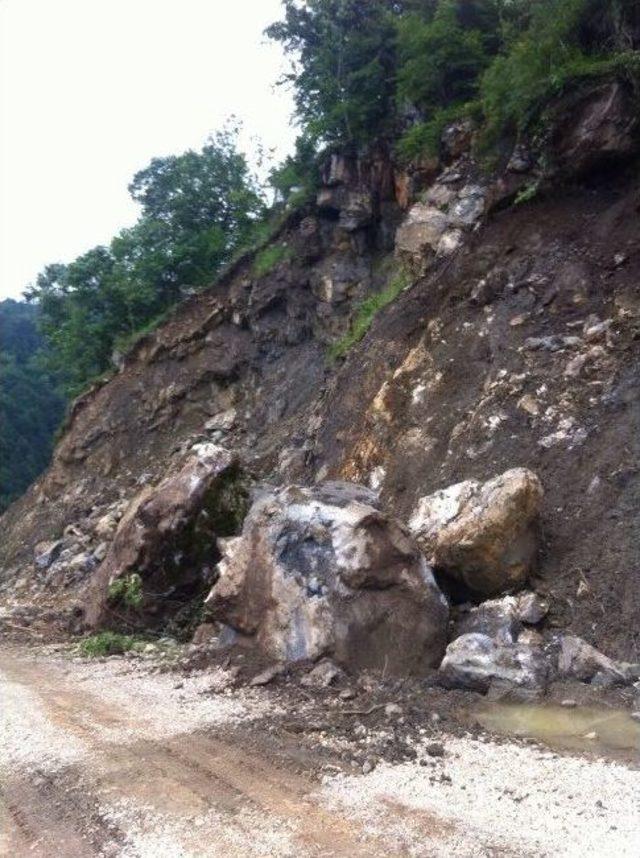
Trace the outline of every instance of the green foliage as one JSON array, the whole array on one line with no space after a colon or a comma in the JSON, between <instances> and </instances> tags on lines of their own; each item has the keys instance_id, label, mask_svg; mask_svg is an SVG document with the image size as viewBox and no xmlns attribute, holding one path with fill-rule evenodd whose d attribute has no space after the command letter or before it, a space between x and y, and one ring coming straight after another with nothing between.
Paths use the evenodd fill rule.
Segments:
<instances>
[{"instance_id":1,"label":"green foliage","mask_svg":"<svg viewBox=\"0 0 640 858\"><path fill-rule=\"evenodd\" d=\"M291 70L283 77L282 83L293 83L296 109L308 139L325 143L335 142L362 145L382 136L393 126L394 116L395 35L394 18L397 4L384 0L309 0L304 5L292 0L283 0L284 20L272 24L266 31L268 36L283 45L291 59Z\"/></svg>"},{"instance_id":2,"label":"green foliage","mask_svg":"<svg viewBox=\"0 0 640 858\"><path fill-rule=\"evenodd\" d=\"M148 167L135 175L129 190L142 209L138 222L115 237L108 247L96 247L68 265L48 265L26 295L28 299L39 302L41 327L50 347L48 366L63 377L67 391L74 396L110 366L114 348L122 348L149 326L153 326L181 297L211 281L238 248L250 240L257 221L264 215L265 207L261 191L237 145L238 129L227 128L210 139L200 152L188 151L182 155L154 159Z\"/></svg>"},{"instance_id":3,"label":"green foliage","mask_svg":"<svg viewBox=\"0 0 640 858\"><path fill-rule=\"evenodd\" d=\"M541 0L532 7L526 28L519 35L512 34L506 50L496 58L481 80L481 96L485 120L485 144L490 145L505 133L519 134L540 119L550 100L577 86L584 80L622 75L636 81L640 80L640 65L637 50L637 41L640 36L640 15L637 4L607 0Z\"/></svg>"},{"instance_id":4,"label":"green foliage","mask_svg":"<svg viewBox=\"0 0 640 858\"><path fill-rule=\"evenodd\" d=\"M65 403L57 388L57 378L43 366L44 344L37 327L38 311L36 307L8 299L0 303L0 513L26 489L48 464L52 447L52 437L64 414Z\"/></svg>"},{"instance_id":5,"label":"green foliage","mask_svg":"<svg viewBox=\"0 0 640 858\"><path fill-rule=\"evenodd\" d=\"M304 4L284 0L284 18L267 29L268 35L283 44L292 59L291 70L284 80L293 84L298 118L303 130L302 138L313 144L366 146L377 141L393 139L404 130L397 150L404 161L438 153L442 128L453 117L475 104L482 104L480 120L487 149L505 135L515 136L543 119L544 109L554 97L579 86L585 80L615 76L630 80L637 86L640 79L640 4L635 0L397 0L311 0ZM297 155L278 178L290 186L294 183Z\"/></svg>"},{"instance_id":6,"label":"green foliage","mask_svg":"<svg viewBox=\"0 0 640 858\"><path fill-rule=\"evenodd\" d=\"M518 192L514 200L514 205L520 205L530 201L535 198L539 190L539 181L535 181L528 184Z\"/></svg>"},{"instance_id":7,"label":"green foliage","mask_svg":"<svg viewBox=\"0 0 640 858\"><path fill-rule=\"evenodd\" d=\"M397 153L403 162L414 162L425 156L430 157L439 157L442 134L446 127L457 120L472 116L478 102L468 102L462 105L456 104L434 110L430 120L412 125L401 137L397 145Z\"/></svg>"},{"instance_id":8,"label":"green foliage","mask_svg":"<svg viewBox=\"0 0 640 858\"><path fill-rule=\"evenodd\" d=\"M401 17L398 26L398 47L399 61L397 93L399 99L410 103L427 116L432 116L434 111L468 101L476 95L479 75L489 62L489 56L482 31L475 26L476 20L469 18L470 27L458 12L460 4L451 0L440 0L432 17L425 21L420 15L412 14Z\"/></svg>"},{"instance_id":9,"label":"green foliage","mask_svg":"<svg viewBox=\"0 0 640 858\"><path fill-rule=\"evenodd\" d=\"M319 184L319 170L315 143L309 136L301 135L296 139L294 154L289 156L278 166L270 171L269 182L275 194L275 200L276 206L282 204L286 207L293 208L308 201L314 196Z\"/></svg>"},{"instance_id":10,"label":"green foliage","mask_svg":"<svg viewBox=\"0 0 640 858\"><path fill-rule=\"evenodd\" d=\"M276 244L265 247L256 254L252 268L253 273L256 278L264 277L268 274L278 265L291 257L291 249L283 244Z\"/></svg>"},{"instance_id":11,"label":"green foliage","mask_svg":"<svg viewBox=\"0 0 640 858\"><path fill-rule=\"evenodd\" d=\"M109 601L115 604L121 604L130 609L137 609L141 606L143 601L142 582L141 576L137 573L132 573L115 580L109 585L108 592Z\"/></svg>"},{"instance_id":12,"label":"green foliage","mask_svg":"<svg viewBox=\"0 0 640 858\"><path fill-rule=\"evenodd\" d=\"M104 631L85 638L79 645L79 650L82 655L92 658L120 654L127 652L138 647L142 642L136 637L111 631Z\"/></svg>"},{"instance_id":13,"label":"green foliage","mask_svg":"<svg viewBox=\"0 0 640 858\"><path fill-rule=\"evenodd\" d=\"M381 292L371 295L360 304L352 321L349 331L330 347L328 354L330 360L335 360L345 356L355 344L361 341L369 329L377 313L395 300L398 295L410 284L409 275L404 271L399 271L391 279L385 288Z\"/></svg>"}]
</instances>

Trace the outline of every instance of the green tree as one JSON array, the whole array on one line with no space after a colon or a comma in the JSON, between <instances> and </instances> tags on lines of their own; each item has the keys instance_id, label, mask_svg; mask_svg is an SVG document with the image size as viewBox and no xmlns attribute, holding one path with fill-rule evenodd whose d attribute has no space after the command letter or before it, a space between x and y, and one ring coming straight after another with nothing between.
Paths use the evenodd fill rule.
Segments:
<instances>
[{"instance_id":1,"label":"green tree","mask_svg":"<svg viewBox=\"0 0 640 858\"><path fill-rule=\"evenodd\" d=\"M227 128L212 137L200 152L189 151L181 155L153 159L149 166L135 175L129 190L142 209L137 224L115 236L108 247L95 247L68 265L50 265L39 275L35 285L24 294L40 306L41 327L51 347L47 358L52 369L63 373L68 393L76 394L93 378L110 367L114 350L154 322L188 290L205 285L241 245L248 241L257 222L264 216L265 205L259 184L250 172L246 159L237 149L237 128Z\"/></svg>"},{"instance_id":2,"label":"green tree","mask_svg":"<svg viewBox=\"0 0 640 858\"><path fill-rule=\"evenodd\" d=\"M291 60L291 69L281 82L293 84L297 116L304 129L305 135L322 144L345 143L361 146L383 137L392 131L395 121L395 32L394 19L401 5L388 0L310 0L302 6L293 0L284 0L284 18L267 28L267 35L283 45Z\"/></svg>"},{"instance_id":3,"label":"green tree","mask_svg":"<svg viewBox=\"0 0 640 858\"><path fill-rule=\"evenodd\" d=\"M23 302L7 300L0 302L0 513L27 488L48 464L51 452L53 435L63 416L65 403L57 388L57 380L44 366L40 359L45 346L37 327L38 309Z\"/></svg>"}]
</instances>

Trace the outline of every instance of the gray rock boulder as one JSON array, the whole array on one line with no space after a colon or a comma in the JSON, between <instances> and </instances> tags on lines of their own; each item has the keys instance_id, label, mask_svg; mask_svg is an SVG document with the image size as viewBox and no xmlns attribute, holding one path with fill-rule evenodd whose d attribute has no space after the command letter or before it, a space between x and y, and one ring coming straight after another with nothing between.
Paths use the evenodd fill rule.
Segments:
<instances>
[{"instance_id":1,"label":"gray rock boulder","mask_svg":"<svg viewBox=\"0 0 640 858\"><path fill-rule=\"evenodd\" d=\"M475 593L492 596L524 586L535 564L538 544L538 521L543 499L543 489L537 476L528 469L514 468L485 483L469 480L420 499L409 521L409 527L429 559L447 575Z\"/></svg>"},{"instance_id":2,"label":"gray rock boulder","mask_svg":"<svg viewBox=\"0 0 640 858\"><path fill-rule=\"evenodd\" d=\"M251 635L259 649L272 660L285 663L329 657L342 667L354 670L366 668L385 670L388 676L414 674L439 664L445 647L448 612L447 605L420 550L402 526L376 508L375 494L362 487L343 483L328 483L309 488L292 486L267 492L255 501L245 521L242 535L221 543L223 558L219 565L219 578L205 602L211 615L245 635Z\"/></svg>"},{"instance_id":3,"label":"gray rock boulder","mask_svg":"<svg viewBox=\"0 0 640 858\"><path fill-rule=\"evenodd\" d=\"M456 638L448 647L439 671L442 683L451 686L486 692L492 683L496 682L522 688L541 688L545 685L548 674L548 662L542 649L528 645L515 643L503 643L484 634L470 633Z\"/></svg>"},{"instance_id":4,"label":"gray rock boulder","mask_svg":"<svg viewBox=\"0 0 640 858\"><path fill-rule=\"evenodd\" d=\"M479 633L493 638L496 642L506 644L515 643L526 626L539 624L546 614L548 609L546 602L534 593L524 593L517 596L506 596L498 599L486 601L462 614L455 627L456 637L464 634Z\"/></svg>"}]
</instances>

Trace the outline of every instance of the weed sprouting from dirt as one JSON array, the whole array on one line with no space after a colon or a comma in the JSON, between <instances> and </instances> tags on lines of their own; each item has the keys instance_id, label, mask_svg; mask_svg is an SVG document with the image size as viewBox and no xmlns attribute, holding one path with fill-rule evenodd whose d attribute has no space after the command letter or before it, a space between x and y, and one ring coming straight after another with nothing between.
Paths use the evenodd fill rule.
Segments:
<instances>
[{"instance_id":1,"label":"weed sprouting from dirt","mask_svg":"<svg viewBox=\"0 0 640 858\"><path fill-rule=\"evenodd\" d=\"M331 345L328 352L329 359L333 361L346 355L355 344L361 341L369 329L377 313L393 301L410 283L409 277L406 271L401 270L393 277L382 291L370 296L360 304L349 330L338 340Z\"/></svg>"},{"instance_id":2,"label":"weed sprouting from dirt","mask_svg":"<svg viewBox=\"0 0 640 858\"><path fill-rule=\"evenodd\" d=\"M82 655L91 658L101 657L109 655L122 654L138 647L143 643L139 638L133 636L111 631L104 631L85 638L79 645L79 650Z\"/></svg>"}]
</instances>

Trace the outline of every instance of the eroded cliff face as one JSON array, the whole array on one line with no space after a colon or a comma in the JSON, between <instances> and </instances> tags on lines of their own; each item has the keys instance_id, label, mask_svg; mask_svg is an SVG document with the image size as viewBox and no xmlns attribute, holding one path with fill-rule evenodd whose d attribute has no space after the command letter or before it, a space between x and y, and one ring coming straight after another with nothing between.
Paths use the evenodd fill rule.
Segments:
<instances>
[{"instance_id":1,"label":"eroded cliff face","mask_svg":"<svg viewBox=\"0 0 640 858\"><path fill-rule=\"evenodd\" d=\"M531 154L519 152L502 174L486 178L467 153L466 129L452 130L448 161L438 171L429 164L411 174L399 173L382 157L365 163L336 158L327 167L317 206L290 218L273 241L282 246L281 261L267 274L257 278L252 256L241 260L216 284L179 307L168 322L137 344L112 379L85 394L75 405L49 471L3 516L0 555L2 600L17 621L34 610L65 625L82 622L87 594L109 556L118 523L141 497L181 470L198 445L217 444L232 452L246 480L310 484L326 478L346 479L379 490L383 507L407 522L424 495L466 479L486 480L511 468L529 468L539 476L545 492L541 516L543 542L534 586L551 601L549 623L567 628L629 661L640 657L640 246L640 183L633 163L609 160L633 152L631 125L610 112L624 110L610 92L608 117L582 103L559 148L565 178L570 143L579 178L549 188L525 205L507 205L516 191L539 182ZM407 285L342 361L328 361L328 346L344 333L361 300L385 287L402 266ZM175 579L164 581L174 615L184 600L206 590L220 554L210 534L210 560L180 555L169 541ZM180 575L196 583L180 597Z\"/></svg>"}]
</instances>

